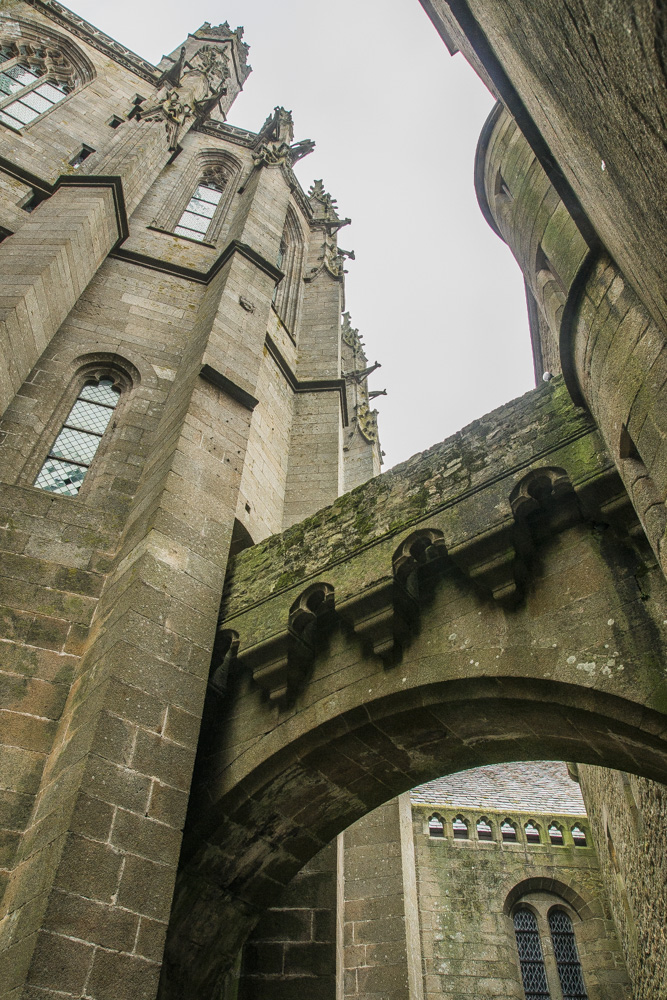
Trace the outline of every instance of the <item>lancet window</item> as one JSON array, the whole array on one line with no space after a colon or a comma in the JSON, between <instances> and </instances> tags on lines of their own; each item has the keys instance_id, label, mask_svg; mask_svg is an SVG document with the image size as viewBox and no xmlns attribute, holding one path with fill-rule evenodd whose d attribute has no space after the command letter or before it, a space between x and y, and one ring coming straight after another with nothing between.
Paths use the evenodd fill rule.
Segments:
<instances>
[{"instance_id":1,"label":"lancet window","mask_svg":"<svg viewBox=\"0 0 667 1000\"><path fill-rule=\"evenodd\" d=\"M587 1000L587 994L584 983L572 923L567 913L559 909L554 909L549 914L549 925L557 968L562 992L564 1000Z\"/></svg>"},{"instance_id":2,"label":"lancet window","mask_svg":"<svg viewBox=\"0 0 667 1000\"><path fill-rule=\"evenodd\" d=\"M8 42L0 45L0 121L14 129L20 130L51 110L76 88L76 75L61 52L51 47L27 42Z\"/></svg>"},{"instance_id":3,"label":"lancet window","mask_svg":"<svg viewBox=\"0 0 667 1000\"><path fill-rule=\"evenodd\" d=\"M549 989L537 921L533 912L524 908L516 910L514 914L514 926L522 979L526 1000L550 1000L551 995Z\"/></svg>"},{"instance_id":4,"label":"lancet window","mask_svg":"<svg viewBox=\"0 0 667 1000\"><path fill-rule=\"evenodd\" d=\"M223 194L223 187L210 180L202 180L197 186L174 230L177 235L184 236L197 241L205 241Z\"/></svg>"},{"instance_id":5,"label":"lancet window","mask_svg":"<svg viewBox=\"0 0 667 1000\"><path fill-rule=\"evenodd\" d=\"M78 493L112 417L120 396L120 389L110 375L98 379L86 381L48 454L34 484L38 488L63 495L74 496Z\"/></svg>"},{"instance_id":6,"label":"lancet window","mask_svg":"<svg viewBox=\"0 0 667 1000\"><path fill-rule=\"evenodd\" d=\"M302 232L294 211L289 207L276 259L276 263L285 276L277 286L273 301L274 307L280 318L292 335L295 331L303 264L304 245Z\"/></svg>"},{"instance_id":7,"label":"lancet window","mask_svg":"<svg viewBox=\"0 0 667 1000\"><path fill-rule=\"evenodd\" d=\"M429 819L428 823L429 833L430 837L436 837L443 838L445 834L444 831L444 820L437 814L433 814Z\"/></svg>"}]
</instances>

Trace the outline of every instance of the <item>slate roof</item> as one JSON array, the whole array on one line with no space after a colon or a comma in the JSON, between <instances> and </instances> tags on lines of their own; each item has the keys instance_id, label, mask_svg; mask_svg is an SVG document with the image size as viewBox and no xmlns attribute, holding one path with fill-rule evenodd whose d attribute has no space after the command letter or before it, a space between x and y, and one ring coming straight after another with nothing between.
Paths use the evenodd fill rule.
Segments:
<instances>
[{"instance_id":1,"label":"slate roof","mask_svg":"<svg viewBox=\"0 0 667 1000\"><path fill-rule=\"evenodd\" d=\"M442 804L456 808L483 808L500 810L562 814L585 815L586 811L579 785L569 777L565 763L550 761L546 762L522 762L485 766L440 778L413 789L410 794L414 803Z\"/></svg>"}]
</instances>

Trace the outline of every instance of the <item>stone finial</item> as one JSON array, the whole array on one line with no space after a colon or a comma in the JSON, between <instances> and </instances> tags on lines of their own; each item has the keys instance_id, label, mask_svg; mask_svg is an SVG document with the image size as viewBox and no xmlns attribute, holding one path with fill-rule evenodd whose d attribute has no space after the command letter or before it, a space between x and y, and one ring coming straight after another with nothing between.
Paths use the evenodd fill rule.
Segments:
<instances>
[{"instance_id":1,"label":"stone finial","mask_svg":"<svg viewBox=\"0 0 667 1000\"><path fill-rule=\"evenodd\" d=\"M336 221L340 221L337 211L337 202L324 188L322 179L314 181L308 193L308 197L312 206L314 217L317 219Z\"/></svg>"},{"instance_id":2,"label":"stone finial","mask_svg":"<svg viewBox=\"0 0 667 1000\"><path fill-rule=\"evenodd\" d=\"M231 41L237 53L241 79L241 83L245 82L253 68L247 62L250 45L242 41L244 32L243 26L239 26L235 29L231 29L227 21L220 25L213 26L207 21L190 37L199 38L206 38L227 40Z\"/></svg>"}]
</instances>

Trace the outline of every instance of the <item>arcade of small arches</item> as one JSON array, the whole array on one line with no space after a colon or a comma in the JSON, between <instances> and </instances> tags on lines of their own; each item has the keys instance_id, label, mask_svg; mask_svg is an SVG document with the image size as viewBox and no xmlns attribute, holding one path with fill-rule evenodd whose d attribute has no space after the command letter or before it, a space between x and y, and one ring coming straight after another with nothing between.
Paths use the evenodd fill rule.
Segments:
<instances>
[{"instance_id":1,"label":"arcade of small arches","mask_svg":"<svg viewBox=\"0 0 667 1000\"><path fill-rule=\"evenodd\" d=\"M546 820L542 822L504 816L493 816L486 813L474 821L459 812L451 818L441 812L433 812L427 819L427 832L429 837L437 839L452 838L456 840L509 843L566 845L580 848L589 846L586 830L582 823L558 819Z\"/></svg>"}]
</instances>

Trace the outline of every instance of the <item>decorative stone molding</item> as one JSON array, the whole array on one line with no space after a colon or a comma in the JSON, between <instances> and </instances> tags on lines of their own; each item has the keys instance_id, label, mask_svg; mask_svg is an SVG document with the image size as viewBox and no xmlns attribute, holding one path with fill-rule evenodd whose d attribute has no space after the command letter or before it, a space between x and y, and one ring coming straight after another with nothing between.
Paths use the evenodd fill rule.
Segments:
<instances>
[{"instance_id":1,"label":"decorative stone molding","mask_svg":"<svg viewBox=\"0 0 667 1000\"><path fill-rule=\"evenodd\" d=\"M30 68L54 81L70 93L92 81L96 75L94 66L86 54L70 39L50 30L48 27L29 22L17 17L0 17L0 46L5 54L4 59L17 57Z\"/></svg>"},{"instance_id":2,"label":"decorative stone molding","mask_svg":"<svg viewBox=\"0 0 667 1000\"><path fill-rule=\"evenodd\" d=\"M139 119L150 121L164 120L168 139L168 149L177 150L179 141L188 126L199 120L205 120L219 103L221 97L227 93L226 81L231 77L229 56L223 47L211 45L203 45L186 60L186 47L182 46L179 58L159 78L154 94L143 105L139 106L136 115Z\"/></svg>"},{"instance_id":3,"label":"decorative stone molding","mask_svg":"<svg viewBox=\"0 0 667 1000\"><path fill-rule=\"evenodd\" d=\"M54 0L24 0L45 16L131 72L155 86L159 73L155 66L140 57L117 41Z\"/></svg>"},{"instance_id":4,"label":"decorative stone molding","mask_svg":"<svg viewBox=\"0 0 667 1000\"><path fill-rule=\"evenodd\" d=\"M293 143L294 131L292 113L284 108L277 105L273 114L267 118L258 135L253 160L255 167L286 165L290 167L300 159L314 150L316 144L311 140L302 140L297 143Z\"/></svg>"}]
</instances>

